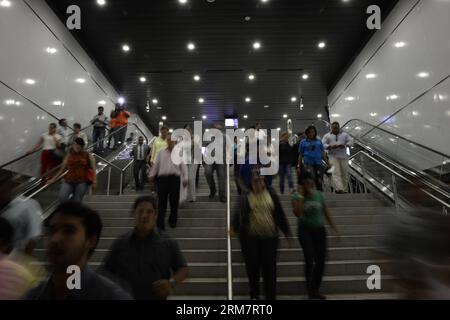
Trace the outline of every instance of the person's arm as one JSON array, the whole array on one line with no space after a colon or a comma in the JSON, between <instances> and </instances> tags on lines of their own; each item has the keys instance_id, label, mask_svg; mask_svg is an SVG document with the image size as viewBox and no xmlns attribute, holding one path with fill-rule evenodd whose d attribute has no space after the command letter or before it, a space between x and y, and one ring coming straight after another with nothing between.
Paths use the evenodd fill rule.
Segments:
<instances>
[{"instance_id":1,"label":"person's arm","mask_svg":"<svg viewBox=\"0 0 450 320\"><path fill-rule=\"evenodd\" d=\"M277 222L278 226L285 236L287 238L291 237L291 233L287 218L286 217L284 210L282 206L279 198L275 192L271 192L271 195L274 202L275 212L275 214L277 218Z\"/></svg>"},{"instance_id":2,"label":"person's arm","mask_svg":"<svg viewBox=\"0 0 450 320\"><path fill-rule=\"evenodd\" d=\"M93 176L92 188L95 189L97 184L96 164L96 162L94 156L91 154L89 154L90 166L90 167L93 171L94 175Z\"/></svg>"},{"instance_id":3,"label":"person's arm","mask_svg":"<svg viewBox=\"0 0 450 320\"><path fill-rule=\"evenodd\" d=\"M57 134L52 136L54 137L53 138L55 142L56 148L60 148L61 146L62 136L61 136Z\"/></svg>"},{"instance_id":4,"label":"person's arm","mask_svg":"<svg viewBox=\"0 0 450 320\"><path fill-rule=\"evenodd\" d=\"M328 158L328 157L325 150L323 145L321 141L320 144L322 151L321 149L322 155L322 159L326 162L327 166L331 167L330 166L330 164Z\"/></svg>"},{"instance_id":5,"label":"person's arm","mask_svg":"<svg viewBox=\"0 0 450 320\"><path fill-rule=\"evenodd\" d=\"M328 223L332 228L336 234L339 234L338 230L333 220L332 220L329 208L325 201L323 201L323 208L325 216L326 219Z\"/></svg>"},{"instance_id":6,"label":"person's arm","mask_svg":"<svg viewBox=\"0 0 450 320\"><path fill-rule=\"evenodd\" d=\"M157 139L159 138L156 138L151 149L150 164L150 166L153 166L156 159L155 160L156 155L157 143Z\"/></svg>"},{"instance_id":7,"label":"person's arm","mask_svg":"<svg viewBox=\"0 0 450 320\"><path fill-rule=\"evenodd\" d=\"M322 142L323 145L325 150L330 150L331 148L330 144L328 144L329 136L329 134L327 134L323 137Z\"/></svg>"},{"instance_id":8,"label":"person's arm","mask_svg":"<svg viewBox=\"0 0 450 320\"><path fill-rule=\"evenodd\" d=\"M40 149L40 148L44 142L44 140L42 136L41 136L36 144L31 150L26 153L29 154L30 154Z\"/></svg>"},{"instance_id":9,"label":"person's arm","mask_svg":"<svg viewBox=\"0 0 450 320\"><path fill-rule=\"evenodd\" d=\"M304 212L304 195L303 188L301 188L300 192L296 193L294 193L291 199L292 202L293 212L296 217L300 218L303 216Z\"/></svg>"},{"instance_id":10,"label":"person's arm","mask_svg":"<svg viewBox=\"0 0 450 320\"><path fill-rule=\"evenodd\" d=\"M345 133L345 135L346 147L352 148L350 147L352 147L354 142L352 137L349 134Z\"/></svg>"},{"instance_id":11,"label":"person's arm","mask_svg":"<svg viewBox=\"0 0 450 320\"><path fill-rule=\"evenodd\" d=\"M156 158L156 160L152 167L150 172L149 179L152 180L158 175L160 163L161 153L161 151Z\"/></svg>"}]
</instances>

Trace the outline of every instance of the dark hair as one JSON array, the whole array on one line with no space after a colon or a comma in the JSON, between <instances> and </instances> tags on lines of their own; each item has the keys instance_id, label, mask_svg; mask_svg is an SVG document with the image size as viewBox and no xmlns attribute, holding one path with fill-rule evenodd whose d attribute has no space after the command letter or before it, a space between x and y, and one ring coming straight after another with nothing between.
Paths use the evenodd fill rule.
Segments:
<instances>
[{"instance_id":1,"label":"dark hair","mask_svg":"<svg viewBox=\"0 0 450 320\"><path fill-rule=\"evenodd\" d=\"M336 125L340 126L339 122L336 121L332 123L331 126Z\"/></svg>"},{"instance_id":2,"label":"dark hair","mask_svg":"<svg viewBox=\"0 0 450 320\"><path fill-rule=\"evenodd\" d=\"M165 130L169 131L169 128L166 126L162 126L160 130L160 131Z\"/></svg>"},{"instance_id":3,"label":"dark hair","mask_svg":"<svg viewBox=\"0 0 450 320\"><path fill-rule=\"evenodd\" d=\"M51 123L48 125L56 128L57 127L56 123Z\"/></svg>"},{"instance_id":4,"label":"dark hair","mask_svg":"<svg viewBox=\"0 0 450 320\"><path fill-rule=\"evenodd\" d=\"M103 106L99 106L98 109L103 109L104 111L104 107Z\"/></svg>"},{"instance_id":5,"label":"dark hair","mask_svg":"<svg viewBox=\"0 0 450 320\"><path fill-rule=\"evenodd\" d=\"M90 238L95 236L97 239L97 245L99 241L102 229L102 222L100 217L98 213L94 210L78 202L72 201L67 201L58 205L58 206L44 222L44 226L48 227L53 216L57 214L76 217L81 219L82 225L84 226L86 233L86 238ZM88 256L89 258L95 250L95 247L89 251Z\"/></svg>"},{"instance_id":6,"label":"dark hair","mask_svg":"<svg viewBox=\"0 0 450 320\"><path fill-rule=\"evenodd\" d=\"M136 210L138 206L142 203L146 202L151 203L153 207L155 210L156 211L158 207L158 205L157 207L158 201L156 197L152 195L148 196L144 196L138 197L135 201L133 205L133 210Z\"/></svg>"},{"instance_id":7,"label":"dark hair","mask_svg":"<svg viewBox=\"0 0 450 320\"><path fill-rule=\"evenodd\" d=\"M312 174L304 170L303 169L299 177L299 184L301 184L301 185L307 180L314 180L314 178Z\"/></svg>"},{"instance_id":8,"label":"dark hair","mask_svg":"<svg viewBox=\"0 0 450 320\"><path fill-rule=\"evenodd\" d=\"M7 250L6 254L10 253L12 246L11 247L14 237L14 229L8 221L4 218L0 217L0 243L3 245L7 245Z\"/></svg>"},{"instance_id":9,"label":"dark hair","mask_svg":"<svg viewBox=\"0 0 450 320\"><path fill-rule=\"evenodd\" d=\"M75 143L83 147L85 146L85 142L81 137L80 139L79 137L75 139L74 142Z\"/></svg>"},{"instance_id":10,"label":"dark hair","mask_svg":"<svg viewBox=\"0 0 450 320\"><path fill-rule=\"evenodd\" d=\"M62 125L63 122L67 120L63 118L64 119L60 119L58 123L60 124L58 125Z\"/></svg>"},{"instance_id":11,"label":"dark hair","mask_svg":"<svg viewBox=\"0 0 450 320\"><path fill-rule=\"evenodd\" d=\"M78 128L81 129L81 124L77 123L74 123L73 126L74 128Z\"/></svg>"},{"instance_id":12,"label":"dark hair","mask_svg":"<svg viewBox=\"0 0 450 320\"><path fill-rule=\"evenodd\" d=\"M305 135L308 136L308 133L312 130L314 130L315 133L314 138L317 138L317 131L316 127L311 125L310 127L309 125L305 131Z\"/></svg>"}]
</instances>

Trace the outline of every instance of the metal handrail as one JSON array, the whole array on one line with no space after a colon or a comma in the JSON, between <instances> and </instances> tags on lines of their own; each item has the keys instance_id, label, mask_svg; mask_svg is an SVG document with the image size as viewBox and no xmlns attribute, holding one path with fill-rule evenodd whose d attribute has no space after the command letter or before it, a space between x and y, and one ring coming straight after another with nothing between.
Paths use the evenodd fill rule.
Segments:
<instances>
[{"instance_id":1,"label":"metal handrail","mask_svg":"<svg viewBox=\"0 0 450 320\"><path fill-rule=\"evenodd\" d=\"M397 172L391 168L390 168L375 158L370 155L366 152L362 151L359 151L351 157L350 156L350 160L351 160L357 156L358 154L362 154L383 167L394 175L401 178L402 179L412 185L417 186L416 184L407 178ZM431 197L438 202L449 209L450 209L450 204L438 198L424 189L420 188L420 190L424 192L426 194ZM394 194L395 192L397 190L394 190Z\"/></svg>"},{"instance_id":2,"label":"metal handrail","mask_svg":"<svg viewBox=\"0 0 450 320\"><path fill-rule=\"evenodd\" d=\"M231 201L230 178L230 169L229 160L227 156L227 166L226 164L227 172L227 269L228 297L227 295L228 300L233 300L233 292L232 259L231 236Z\"/></svg>"},{"instance_id":3,"label":"metal handrail","mask_svg":"<svg viewBox=\"0 0 450 320\"><path fill-rule=\"evenodd\" d=\"M398 139L406 141L406 142L414 144L433 153L437 154L443 157L448 158L450 159L450 156L436 150L430 148L421 144L403 137L402 137L387 130L374 125L360 119L352 119L348 121L341 127L344 128L349 125L350 122L357 121L361 122L373 128L384 132L390 135L397 137ZM322 119L322 121L327 122L325 123L329 124L328 122Z\"/></svg>"}]
</instances>

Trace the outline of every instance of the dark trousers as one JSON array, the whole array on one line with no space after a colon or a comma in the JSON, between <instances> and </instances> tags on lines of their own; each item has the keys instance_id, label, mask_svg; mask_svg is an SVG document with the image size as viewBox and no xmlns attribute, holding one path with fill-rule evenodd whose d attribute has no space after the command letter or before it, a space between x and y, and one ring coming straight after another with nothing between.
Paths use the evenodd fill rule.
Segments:
<instances>
[{"instance_id":1,"label":"dark trousers","mask_svg":"<svg viewBox=\"0 0 450 320\"><path fill-rule=\"evenodd\" d=\"M288 185L290 189L293 189L294 188L291 168L291 164L290 163L288 164L280 164L279 171L279 176L280 182L279 180L280 186L280 193L283 194L284 194L285 186L285 178L287 175Z\"/></svg>"},{"instance_id":2,"label":"dark trousers","mask_svg":"<svg viewBox=\"0 0 450 320\"><path fill-rule=\"evenodd\" d=\"M262 272L266 300L275 300L276 298L277 256L278 242L278 238L265 238L257 237L241 234L240 237L241 248L244 258L249 283L250 295L250 299L259 299L260 293L260 275Z\"/></svg>"},{"instance_id":3,"label":"dark trousers","mask_svg":"<svg viewBox=\"0 0 450 320\"><path fill-rule=\"evenodd\" d=\"M323 191L323 167L322 165L314 164L305 164L303 169L310 173L313 177L314 178L317 190L322 191Z\"/></svg>"},{"instance_id":4,"label":"dark trousers","mask_svg":"<svg viewBox=\"0 0 450 320\"><path fill-rule=\"evenodd\" d=\"M180 176L170 175L172 176L160 176L157 178L158 194L158 202L159 210L157 224L160 229L163 230L165 229L165 215L167 208L167 203L169 199L170 203L170 210L169 223L176 224L178 217L177 213L178 209L180 194Z\"/></svg>"},{"instance_id":5,"label":"dark trousers","mask_svg":"<svg viewBox=\"0 0 450 320\"><path fill-rule=\"evenodd\" d=\"M105 135L105 128L101 127L94 127L93 132L93 143L95 144L94 148L94 152L102 152L104 148L104 141L101 141L104 139Z\"/></svg>"},{"instance_id":6,"label":"dark trousers","mask_svg":"<svg viewBox=\"0 0 450 320\"><path fill-rule=\"evenodd\" d=\"M300 225L298 229L298 237L303 251L305 262L305 277L307 281L307 286L308 294L316 294L320 287L325 269L326 252L327 244L325 227L315 228L311 228Z\"/></svg>"},{"instance_id":7,"label":"dark trousers","mask_svg":"<svg viewBox=\"0 0 450 320\"><path fill-rule=\"evenodd\" d=\"M133 169L135 184L136 189L141 189L144 187L146 174L146 161L144 160L135 160Z\"/></svg>"},{"instance_id":8,"label":"dark trousers","mask_svg":"<svg viewBox=\"0 0 450 320\"><path fill-rule=\"evenodd\" d=\"M111 128L109 132L108 143L108 148L111 148L111 140L114 139L114 143L117 143L115 142L117 138L115 132L116 134L117 128Z\"/></svg>"},{"instance_id":9,"label":"dark trousers","mask_svg":"<svg viewBox=\"0 0 450 320\"><path fill-rule=\"evenodd\" d=\"M115 142L114 146L116 149L119 145L123 145L125 142L125 141L127 130L126 126L124 126L116 128L115 139L114 138Z\"/></svg>"},{"instance_id":10,"label":"dark trousers","mask_svg":"<svg viewBox=\"0 0 450 320\"><path fill-rule=\"evenodd\" d=\"M225 188L226 180L225 174L226 176L226 165L224 164L213 164L209 165L209 164L205 166L205 174L206 178L210 191L211 195L217 194L216 193L217 189L216 188L214 177L214 171L216 171L217 172L219 188L219 196L221 201L225 201L226 199L226 192Z\"/></svg>"}]
</instances>

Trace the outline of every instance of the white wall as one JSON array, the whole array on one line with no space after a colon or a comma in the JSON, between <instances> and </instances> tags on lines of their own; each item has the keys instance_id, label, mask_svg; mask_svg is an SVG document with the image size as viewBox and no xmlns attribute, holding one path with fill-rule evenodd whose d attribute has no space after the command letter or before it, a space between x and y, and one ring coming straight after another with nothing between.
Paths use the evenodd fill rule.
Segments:
<instances>
[{"instance_id":1,"label":"white wall","mask_svg":"<svg viewBox=\"0 0 450 320\"><path fill-rule=\"evenodd\" d=\"M100 101L106 101L105 109L108 115L119 95L113 87L54 13L43 0L10 0L11 7L0 6L0 80L12 89L0 83L0 134L2 142L0 157L0 165L20 156L35 144L39 135L45 131L49 122L56 122L55 118L44 112L26 100L30 99L58 118L67 118L70 123L79 122L84 126L89 125L89 121L95 114ZM136 115L134 119L151 139L151 133ZM54 48L58 51L53 54L47 53L47 48ZM36 80L34 85L25 84L26 79ZM61 101L61 106L52 105L56 101ZM84 83L75 82L80 78L85 79ZM14 100L16 104L7 104L9 100Z\"/></svg>"},{"instance_id":2,"label":"white wall","mask_svg":"<svg viewBox=\"0 0 450 320\"><path fill-rule=\"evenodd\" d=\"M333 119L344 123L351 119L361 119L413 141L448 155L450 150L450 0L401 0L383 24L382 29L377 32L329 95L329 102ZM400 151L398 140L390 141L386 136L383 140L376 136L377 141L404 162L410 162L411 153ZM428 161L415 161L415 166L419 165L424 169L440 164L442 157L437 157ZM377 78L367 79L367 74L375 74ZM404 42L404 47L396 47L397 42ZM426 77L417 76L423 72L427 73ZM354 99L349 102L349 96Z\"/></svg>"}]
</instances>

